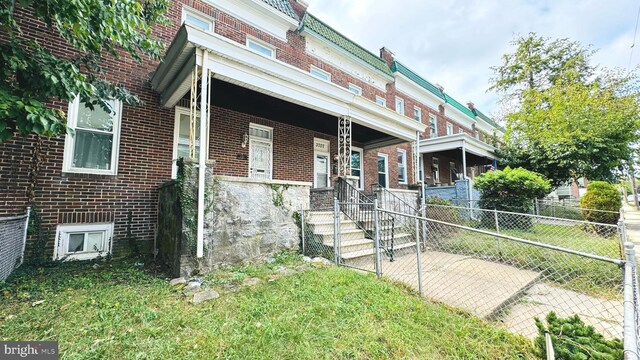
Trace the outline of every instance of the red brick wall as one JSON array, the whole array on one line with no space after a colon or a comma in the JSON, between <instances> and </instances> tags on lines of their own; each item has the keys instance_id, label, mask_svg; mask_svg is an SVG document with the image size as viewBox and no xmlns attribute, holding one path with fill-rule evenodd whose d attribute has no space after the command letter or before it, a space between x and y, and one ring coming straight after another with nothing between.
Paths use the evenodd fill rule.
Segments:
<instances>
[{"instance_id":1,"label":"red brick wall","mask_svg":"<svg viewBox=\"0 0 640 360\"><path fill-rule=\"evenodd\" d=\"M146 60L140 65L125 53L119 61L108 56L104 66L107 79L123 84L140 97L145 104L137 107L123 106L123 113L117 176L70 174L62 173L64 139L45 139L43 143L44 157L36 188L34 202L41 212L44 228L51 230L49 248L53 247L53 236L57 224L64 222L114 221L115 225L115 242L126 236L128 218L130 212L132 235L141 242L151 243L155 234L157 195L156 186L171 178L173 136L175 114L173 109L162 108L159 103L159 96L150 88L149 79L158 62ZM335 139L307 130L214 107L210 152L211 158L217 161L214 171L218 174L246 176L248 166L244 156L249 150L240 146L243 134L248 131L248 122L254 122L274 127L274 179L313 181L313 136L331 138L332 156L337 152ZM294 32L288 32L286 42L274 37L217 10L201 0L174 1L168 13L171 25L157 27L154 33L169 45L180 25L182 4L186 4L215 18L215 32L244 45L248 34L275 46L277 59L307 71L312 64L332 74L332 82L347 88L350 82L362 87L364 96L374 102L376 95L386 97L388 106L393 108L395 101L395 85L389 84L387 94L352 76L305 53L305 38ZM34 139L16 137L0 145L0 216L22 212L27 205L27 194ZM55 34L50 33L45 25L34 21L28 12L18 8L16 15L26 37L38 40L50 48L57 56L74 57L74 51ZM367 183L376 178L375 164L372 171L367 156L381 151L389 154L390 186L397 187L397 175L396 146L365 153L365 178ZM409 144L406 144L409 182L413 182L412 156ZM412 116L413 102L404 95L408 117ZM66 111L67 103L52 103L51 106ZM423 120L428 123L427 108L423 107Z\"/></svg>"},{"instance_id":2,"label":"red brick wall","mask_svg":"<svg viewBox=\"0 0 640 360\"><path fill-rule=\"evenodd\" d=\"M388 187L392 188L407 189L409 185L415 183L413 173L414 163L412 147L410 143L404 143L397 145L389 146L381 148L368 150L364 150L365 187L366 190L370 189L371 185L378 183L377 158L379 154L386 154L388 158ZM400 184L398 180L399 176L398 155L398 149L403 149L406 151L407 167L407 184Z\"/></svg>"}]
</instances>

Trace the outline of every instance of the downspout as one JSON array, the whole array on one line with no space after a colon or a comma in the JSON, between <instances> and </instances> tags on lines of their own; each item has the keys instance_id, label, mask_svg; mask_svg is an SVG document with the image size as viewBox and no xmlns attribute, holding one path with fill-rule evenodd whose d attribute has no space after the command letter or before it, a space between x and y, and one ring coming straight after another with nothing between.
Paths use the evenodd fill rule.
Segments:
<instances>
[{"instance_id":1,"label":"downspout","mask_svg":"<svg viewBox=\"0 0 640 360\"><path fill-rule=\"evenodd\" d=\"M208 59L208 50L202 49L202 71L200 95L201 99L200 110L200 148L198 166L198 185L197 240L197 258L203 258L204 243L205 191L206 157L208 150L206 147L207 131L208 126L205 125L209 122L208 105L208 82L209 78Z\"/></svg>"}]
</instances>

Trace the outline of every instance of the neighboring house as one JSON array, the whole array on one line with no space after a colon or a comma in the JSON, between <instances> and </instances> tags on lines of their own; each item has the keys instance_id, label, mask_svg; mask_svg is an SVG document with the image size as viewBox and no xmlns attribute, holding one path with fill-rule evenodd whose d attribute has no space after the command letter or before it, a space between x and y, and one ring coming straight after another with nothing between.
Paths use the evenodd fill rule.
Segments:
<instances>
[{"instance_id":1,"label":"neighboring house","mask_svg":"<svg viewBox=\"0 0 640 360\"><path fill-rule=\"evenodd\" d=\"M0 215L21 212L28 204L27 192L34 186L33 203L42 219L41 231L49 233L46 251L55 258L86 259L125 249L131 241L150 249L158 232L159 187L177 175L176 159L193 157L200 165L205 164L210 175L196 179L213 191L206 205L211 213L198 213L198 242L221 255L210 262L234 262L298 244L291 215L302 208L328 206L332 185L338 176L348 177L356 187L366 190L373 184L404 190L422 178L430 185L442 185L477 175L495 161L490 139L503 130L474 107L464 106L393 58L393 54L384 48L377 57L310 14L301 0L186 0L173 2L168 14L172 24L156 28L156 34L169 45L163 63L148 61L138 65L130 56L106 61L107 77L130 87L145 103L134 108L113 102L114 112L90 111L76 101L70 104L51 104L65 111L76 136L44 140L40 176L32 179L34 138L14 138L0 145ZM29 37L44 40L57 55L73 56L41 23L21 23ZM201 130L200 117L203 113L208 120ZM419 140L418 152L414 151L415 141ZM29 12L18 15L29 19Z\"/></svg>"}]
</instances>

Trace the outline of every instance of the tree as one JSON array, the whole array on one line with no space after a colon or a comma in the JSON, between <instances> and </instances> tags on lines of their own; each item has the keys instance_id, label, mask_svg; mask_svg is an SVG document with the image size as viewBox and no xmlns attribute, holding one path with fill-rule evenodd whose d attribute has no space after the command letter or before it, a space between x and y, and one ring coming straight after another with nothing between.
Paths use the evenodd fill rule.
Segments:
<instances>
[{"instance_id":1,"label":"tree","mask_svg":"<svg viewBox=\"0 0 640 360\"><path fill-rule=\"evenodd\" d=\"M539 36L534 33L529 33L526 37L518 36L510 43L516 47L514 53L502 55L503 62L501 66L491 67L495 74L489 91L496 91L504 95L509 99L521 99L522 92L526 90L543 90L560 81L565 82L576 82L583 83L594 74L595 68L589 63L594 51L584 47L578 41L571 41L565 38L552 40Z\"/></svg>"},{"instance_id":2,"label":"tree","mask_svg":"<svg viewBox=\"0 0 640 360\"><path fill-rule=\"evenodd\" d=\"M616 169L631 157L632 152L631 145L637 141L640 130L640 109L638 93L638 80L634 73L626 74L619 71L600 70L597 77L592 76L596 68L590 65L591 52L577 43L564 39L552 41L531 34L526 38L516 38L516 52L504 56L504 65L494 68L497 75L491 88L502 93L504 102L508 102L511 107L506 117L507 130L503 139L504 145L498 152L503 164L515 167L523 167L541 173L550 180L553 186L558 186L577 178L584 177L594 180L614 181Z\"/></svg>"},{"instance_id":3,"label":"tree","mask_svg":"<svg viewBox=\"0 0 640 360\"><path fill-rule=\"evenodd\" d=\"M51 137L60 136L69 131L66 126L66 116L62 111L50 108L45 104L58 100L68 102L79 96L81 102L91 109L97 105L110 112L108 100L114 98L131 105L140 104L140 99L122 86L106 80L102 65L107 55L119 59L124 52L140 62L144 56L159 60L164 45L152 36L152 25L166 23L167 19L163 15L169 5L169 0L19 0L0 0L0 28L3 34L0 41L0 142L8 140L16 132L23 136L33 134ZM75 51L75 56L59 57L38 42L25 36L16 19L17 13L34 21L42 21L48 28L50 36L59 38Z\"/></svg>"}]
</instances>

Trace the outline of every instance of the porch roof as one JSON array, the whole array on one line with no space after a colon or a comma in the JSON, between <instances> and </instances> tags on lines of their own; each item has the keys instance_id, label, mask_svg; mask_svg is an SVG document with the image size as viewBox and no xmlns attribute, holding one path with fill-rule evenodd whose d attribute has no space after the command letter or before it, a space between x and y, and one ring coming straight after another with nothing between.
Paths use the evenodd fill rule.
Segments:
<instances>
[{"instance_id":1,"label":"porch roof","mask_svg":"<svg viewBox=\"0 0 640 360\"><path fill-rule=\"evenodd\" d=\"M457 134L421 140L419 150L420 153L434 153L460 149L464 147L466 152L485 158L496 160L498 159L495 153L495 147L479 140L469 134L463 133L465 134Z\"/></svg>"},{"instance_id":2,"label":"porch roof","mask_svg":"<svg viewBox=\"0 0 640 360\"><path fill-rule=\"evenodd\" d=\"M353 122L405 141L414 141L417 132L424 132L426 125L381 106L338 85L319 79L300 69L275 59L257 53L238 43L217 34L201 30L185 24L180 28L168 50L164 60L158 67L151 81L152 88L161 94L161 104L166 107L172 107L190 91L194 66L202 64L202 50L208 52L208 66L212 73L213 78L227 82L337 117L342 116L349 116ZM211 96L216 97L215 90Z\"/></svg>"}]
</instances>

